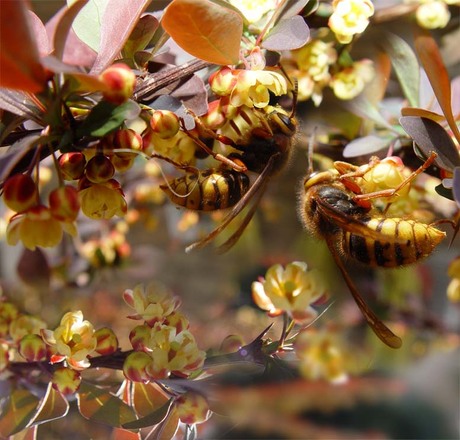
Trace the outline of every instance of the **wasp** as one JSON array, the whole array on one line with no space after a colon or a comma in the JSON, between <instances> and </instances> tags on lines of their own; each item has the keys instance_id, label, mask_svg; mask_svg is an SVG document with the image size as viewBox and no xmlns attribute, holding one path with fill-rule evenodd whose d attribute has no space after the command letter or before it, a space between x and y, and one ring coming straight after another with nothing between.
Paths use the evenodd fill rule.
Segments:
<instances>
[{"instance_id":1,"label":"wasp","mask_svg":"<svg viewBox=\"0 0 460 440\"><path fill-rule=\"evenodd\" d=\"M216 210L231 207L218 226L202 239L187 247L186 252L206 246L220 234L241 212L244 208L250 206L236 230L218 249L222 253L227 251L237 242L254 215L268 183L288 162L295 133L297 129L297 122L294 115L296 104L296 92L295 90L291 114L287 112L280 106L269 106L263 109L253 108L242 109L239 116L245 121L246 128L243 134L236 124L231 125L231 137L219 135L216 131L207 128L199 118L195 117L195 123L204 138L212 138L232 147L235 151L227 156L215 153L200 138L189 131L183 125L183 130L188 133L203 150L222 163L220 168L215 168L196 174L191 173L170 182L162 188L174 203L189 209ZM258 175L252 184L248 186L249 178L247 172L253 172Z\"/></svg>"},{"instance_id":2,"label":"wasp","mask_svg":"<svg viewBox=\"0 0 460 440\"><path fill-rule=\"evenodd\" d=\"M166 185L160 185L161 188L175 204L179 205L191 210L207 211L211 211L228 208L234 206L248 191L250 184L249 178L247 174L230 169L224 169L213 168L203 171L186 171L184 175L172 180Z\"/></svg>"},{"instance_id":3,"label":"wasp","mask_svg":"<svg viewBox=\"0 0 460 440\"><path fill-rule=\"evenodd\" d=\"M318 173L310 174L305 178L301 194L300 215L305 227L315 236L325 241L354 299L366 320L374 332L384 343L393 348L399 348L402 344L401 339L390 330L375 314L368 306L357 289L347 271L344 262L347 257L371 267L393 268L412 264L430 255L439 243L445 238L446 234L433 225L425 224L409 218L393 218L385 216L383 212L376 212L370 201L377 198L394 196L435 161L436 153L432 153L428 159L396 188L365 194L361 194L354 178L362 176L364 172L377 164L378 160L372 159L370 163L364 170L351 166L351 172L344 172L343 162L337 162L334 169Z\"/></svg>"}]
</instances>

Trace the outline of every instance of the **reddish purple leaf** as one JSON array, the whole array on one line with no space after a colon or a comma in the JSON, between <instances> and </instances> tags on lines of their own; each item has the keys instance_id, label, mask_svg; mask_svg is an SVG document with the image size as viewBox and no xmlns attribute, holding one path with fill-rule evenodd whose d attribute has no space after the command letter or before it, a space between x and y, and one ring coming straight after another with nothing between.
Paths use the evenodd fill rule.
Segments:
<instances>
[{"instance_id":1,"label":"reddish purple leaf","mask_svg":"<svg viewBox=\"0 0 460 440\"><path fill-rule=\"evenodd\" d=\"M428 118L413 116L404 116L400 118L400 123L403 128L412 138L423 153L428 157L432 151L436 152L438 156L435 161L437 165L443 169L451 171L457 166L460 166L460 157L457 149L451 138L444 128L436 122Z\"/></svg>"},{"instance_id":2,"label":"reddish purple leaf","mask_svg":"<svg viewBox=\"0 0 460 440\"><path fill-rule=\"evenodd\" d=\"M70 7L64 7L54 15L46 25L46 29L50 39L53 43L55 57L70 64L84 66L88 66L92 64L96 56L95 52L84 43L76 37L75 33L72 28L73 21L82 8L87 4L88 0L82 0L72 4ZM75 57L76 49L80 56ZM74 54L70 58L69 54Z\"/></svg>"},{"instance_id":3,"label":"reddish purple leaf","mask_svg":"<svg viewBox=\"0 0 460 440\"><path fill-rule=\"evenodd\" d=\"M43 23L37 15L33 11L28 11L29 13L30 24L31 24L33 30L32 30L34 37L40 56L44 56L48 55L51 51L50 41L47 34L46 29Z\"/></svg>"},{"instance_id":4,"label":"reddish purple leaf","mask_svg":"<svg viewBox=\"0 0 460 440\"><path fill-rule=\"evenodd\" d=\"M117 56L120 52L135 26L140 16L150 1L151 0L109 0L103 16L101 20L101 30L100 49L90 73L97 74L103 71Z\"/></svg>"},{"instance_id":5,"label":"reddish purple leaf","mask_svg":"<svg viewBox=\"0 0 460 440\"><path fill-rule=\"evenodd\" d=\"M263 40L262 47L269 50L275 51L292 50L302 47L308 40L310 36L310 29L301 16L295 15L293 17L279 21L277 25L273 28L267 37Z\"/></svg>"}]
</instances>

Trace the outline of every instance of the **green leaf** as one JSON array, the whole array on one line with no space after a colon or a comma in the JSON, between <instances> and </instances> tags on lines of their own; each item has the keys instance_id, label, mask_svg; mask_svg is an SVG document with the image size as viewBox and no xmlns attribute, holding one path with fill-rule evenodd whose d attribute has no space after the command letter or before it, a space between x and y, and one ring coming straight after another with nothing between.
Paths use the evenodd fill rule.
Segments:
<instances>
[{"instance_id":1,"label":"green leaf","mask_svg":"<svg viewBox=\"0 0 460 440\"><path fill-rule=\"evenodd\" d=\"M151 413L137 420L131 421L123 424L122 427L126 429L137 429L156 425L163 421L168 414L170 410L171 405L174 399L170 399L167 403Z\"/></svg>"},{"instance_id":2,"label":"green leaf","mask_svg":"<svg viewBox=\"0 0 460 440\"><path fill-rule=\"evenodd\" d=\"M33 418L35 416L39 399L28 391L16 389L12 392L5 405L0 420L0 438L6 438L11 435L19 432L28 426Z\"/></svg>"},{"instance_id":3,"label":"green leaf","mask_svg":"<svg viewBox=\"0 0 460 440\"><path fill-rule=\"evenodd\" d=\"M94 50L94 51L99 52L100 44L100 36L101 20L108 2L107 0L90 0L87 5L83 7L76 17L73 23L73 28L77 36L81 40ZM80 0L67 0L67 4L70 8L71 5Z\"/></svg>"},{"instance_id":4,"label":"green leaf","mask_svg":"<svg viewBox=\"0 0 460 440\"><path fill-rule=\"evenodd\" d=\"M115 395L102 389L82 381L77 395L78 407L82 416L90 420L102 423L111 426L120 427L135 418L134 410Z\"/></svg>"},{"instance_id":5,"label":"green leaf","mask_svg":"<svg viewBox=\"0 0 460 440\"><path fill-rule=\"evenodd\" d=\"M89 136L102 137L120 127L126 119L134 119L140 112L140 107L133 101L130 100L118 106L105 101L102 101L95 106L79 128L76 131L77 137Z\"/></svg>"},{"instance_id":6,"label":"green leaf","mask_svg":"<svg viewBox=\"0 0 460 440\"><path fill-rule=\"evenodd\" d=\"M385 51L389 56L392 64L401 86L404 96L408 99L410 106L417 106L419 102L420 70L420 67L416 56L409 44L403 38L391 33L387 33L382 42L383 47Z\"/></svg>"},{"instance_id":7,"label":"green leaf","mask_svg":"<svg viewBox=\"0 0 460 440\"><path fill-rule=\"evenodd\" d=\"M162 17L161 23L163 27L179 46L193 56L215 64L237 64L239 60L239 55L243 26L243 20L240 14L228 8L215 4L208 0L174 0L166 8Z\"/></svg>"},{"instance_id":8,"label":"green leaf","mask_svg":"<svg viewBox=\"0 0 460 440\"><path fill-rule=\"evenodd\" d=\"M47 391L38 409L37 410L38 414L33 421L34 425L63 417L67 414L69 409L69 405L67 401L63 395L58 391L53 388L52 383L49 383Z\"/></svg>"}]
</instances>

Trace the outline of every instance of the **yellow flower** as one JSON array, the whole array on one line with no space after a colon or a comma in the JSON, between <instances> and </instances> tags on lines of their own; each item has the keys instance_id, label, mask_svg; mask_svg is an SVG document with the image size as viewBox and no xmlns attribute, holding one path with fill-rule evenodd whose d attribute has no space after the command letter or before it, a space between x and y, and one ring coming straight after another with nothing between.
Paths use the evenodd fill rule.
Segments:
<instances>
[{"instance_id":1,"label":"yellow flower","mask_svg":"<svg viewBox=\"0 0 460 440\"><path fill-rule=\"evenodd\" d=\"M76 230L74 224L69 222L61 222L54 217L48 207L42 205L38 205L31 208L26 211L15 216L11 219L7 229L7 242L11 245L16 245L20 240L27 249L34 250L37 246L46 247L51 247L55 246L61 241L64 231L72 235L76 235Z\"/></svg>"},{"instance_id":2,"label":"yellow flower","mask_svg":"<svg viewBox=\"0 0 460 440\"><path fill-rule=\"evenodd\" d=\"M116 180L110 179L109 181L101 183L92 183L86 180L82 185L79 192L81 207L84 214L91 219L109 219L115 216L122 216L126 214L127 210L127 205L123 193L119 184Z\"/></svg>"},{"instance_id":3,"label":"yellow flower","mask_svg":"<svg viewBox=\"0 0 460 440\"><path fill-rule=\"evenodd\" d=\"M145 287L141 284L136 286L133 290L126 290L123 296L126 303L135 310L137 314L129 316L132 319L143 319L149 326L153 326L157 322L161 322L178 308L180 304L180 300L176 297L172 296L171 292L161 285L157 283L152 282Z\"/></svg>"},{"instance_id":4,"label":"yellow flower","mask_svg":"<svg viewBox=\"0 0 460 440\"><path fill-rule=\"evenodd\" d=\"M353 99L362 92L366 84L372 80L375 74L372 61L370 60L363 60L353 63L353 65L342 70L332 77L329 85L333 89L334 93L339 99L348 100Z\"/></svg>"},{"instance_id":5,"label":"yellow flower","mask_svg":"<svg viewBox=\"0 0 460 440\"><path fill-rule=\"evenodd\" d=\"M246 106L250 107L263 108L269 104L270 92L277 96L283 95L287 93L287 80L282 74L272 71L264 70L264 60L261 59L255 50L251 59L255 65L253 69L230 69L227 67L222 68L210 78L211 89L220 96L229 96L231 106L236 107Z\"/></svg>"},{"instance_id":6,"label":"yellow flower","mask_svg":"<svg viewBox=\"0 0 460 440\"><path fill-rule=\"evenodd\" d=\"M90 366L90 364L87 358L90 353L94 351L97 345L97 340L93 326L89 321L83 319L83 313L80 311L66 313L61 320L60 324L54 331L46 330L42 330L41 334L46 343L50 345L56 350L56 354L52 356L51 362L54 363L66 360L69 366L77 370L81 370Z\"/></svg>"},{"instance_id":7,"label":"yellow flower","mask_svg":"<svg viewBox=\"0 0 460 440\"><path fill-rule=\"evenodd\" d=\"M184 330L177 332L177 327L162 324L158 322L153 327L151 333L151 338L148 347L152 362L146 368L147 374L153 379L167 378L172 373L186 377L203 366L205 355L204 351L199 350L194 337L189 330Z\"/></svg>"},{"instance_id":8,"label":"yellow flower","mask_svg":"<svg viewBox=\"0 0 460 440\"><path fill-rule=\"evenodd\" d=\"M233 72L237 75L237 82L230 95L230 102L232 106L239 107L243 105L250 107L262 108L268 106L270 98L269 90L276 96L280 96L287 93L287 82L284 76L276 72L264 70L242 70Z\"/></svg>"},{"instance_id":9,"label":"yellow flower","mask_svg":"<svg viewBox=\"0 0 460 440\"><path fill-rule=\"evenodd\" d=\"M444 28L448 23L450 19L451 15L447 5L444 1L436 0L433 1L429 1L422 4L417 8L416 13L416 19L418 24L422 27L428 29L433 29Z\"/></svg>"},{"instance_id":10,"label":"yellow flower","mask_svg":"<svg viewBox=\"0 0 460 440\"><path fill-rule=\"evenodd\" d=\"M325 296L326 290L318 272L314 270L308 271L306 263L300 262L294 262L287 265L284 270L281 265L277 264L270 267L267 272L265 278L252 284L252 292L255 303L262 309L267 311L270 316L276 316L284 312L288 313L293 319L300 321L311 321L318 313L310 306L321 298Z\"/></svg>"},{"instance_id":11,"label":"yellow flower","mask_svg":"<svg viewBox=\"0 0 460 440\"><path fill-rule=\"evenodd\" d=\"M163 139L151 130L150 130L143 136L144 144L144 151L148 156L155 152L172 160L178 163L185 164L192 164L195 160L195 153L197 146L191 137L180 129L173 137L167 139Z\"/></svg>"},{"instance_id":12,"label":"yellow flower","mask_svg":"<svg viewBox=\"0 0 460 440\"><path fill-rule=\"evenodd\" d=\"M391 189L398 187L406 179L405 168L400 158L396 157L389 157L380 161L367 172L360 181L359 185L363 192L364 193L369 193ZM404 185L395 196L384 198L385 204L392 202L401 198L407 197L410 190L410 185Z\"/></svg>"},{"instance_id":13,"label":"yellow flower","mask_svg":"<svg viewBox=\"0 0 460 440\"><path fill-rule=\"evenodd\" d=\"M334 0L332 4L334 11L332 15L330 16L328 24L330 29L334 32L338 41L343 44L351 43L354 35L362 33L367 27L369 23L369 18L374 14L374 6L370 0Z\"/></svg>"},{"instance_id":14,"label":"yellow flower","mask_svg":"<svg viewBox=\"0 0 460 440\"><path fill-rule=\"evenodd\" d=\"M342 383L347 380L349 365L351 361L350 357L337 335L330 331L316 331L312 329L308 329L299 333L294 344L295 351L300 361L299 369L302 375L311 380L325 379L333 383Z\"/></svg>"}]
</instances>

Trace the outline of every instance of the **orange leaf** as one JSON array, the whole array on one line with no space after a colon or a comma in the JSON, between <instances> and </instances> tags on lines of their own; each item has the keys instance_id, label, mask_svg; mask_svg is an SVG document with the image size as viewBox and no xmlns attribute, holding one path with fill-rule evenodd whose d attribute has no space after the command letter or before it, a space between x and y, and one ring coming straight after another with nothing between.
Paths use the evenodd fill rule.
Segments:
<instances>
[{"instance_id":1,"label":"orange leaf","mask_svg":"<svg viewBox=\"0 0 460 440\"><path fill-rule=\"evenodd\" d=\"M33 418L35 414L39 399L29 392L30 391L16 389L10 394L8 399L2 409L2 414L0 418L0 438L5 438L26 428Z\"/></svg>"},{"instance_id":2,"label":"orange leaf","mask_svg":"<svg viewBox=\"0 0 460 440\"><path fill-rule=\"evenodd\" d=\"M234 11L207 0L175 0L166 8L161 21L162 26L180 47L192 55L203 60L216 64L238 64L240 45L243 27L243 20L240 14Z\"/></svg>"},{"instance_id":3,"label":"orange leaf","mask_svg":"<svg viewBox=\"0 0 460 440\"><path fill-rule=\"evenodd\" d=\"M0 86L35 93L39 92L44 89L46 81L46 75L45 70L40 62L38 49L28 21L28 12L25 1L8 1L0 3L0 38L2 48L0 54Z\"/></svg>"}]
</instances>

